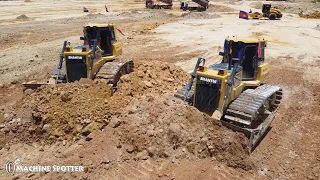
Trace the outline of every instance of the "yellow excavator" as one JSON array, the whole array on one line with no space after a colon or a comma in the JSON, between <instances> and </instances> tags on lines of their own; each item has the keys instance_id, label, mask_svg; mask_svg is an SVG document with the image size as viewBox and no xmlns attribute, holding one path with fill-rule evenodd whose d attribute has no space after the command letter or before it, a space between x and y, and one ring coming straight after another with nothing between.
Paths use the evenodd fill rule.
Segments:
<instances>
[{"instance_id":1,"label":"yellow excavator","mask_svg":"<svg viewBox=\"0 0 320 180\"><path fill-rule=\"evenodd\" d=\"M70 42L64 41L60 58L58 68L52 72L48 79L46 84L53 84L73 82L78 81L82 78L94 79L98 79L115 88L119 79L120 79L121 75L127 74L133 71L133 60L119 62L115 61L122 53L122 48L123 44L117 40L116 25L114 24L86 24L83 29L84 36L79 39L83 40L83 44L75 47L70 46ZM44 84L35 83L32 82L23 84L27 88L36 88Z\"/></svg>"},{"instance_id":2,"label":"yellow excavator","mask_svg":"<svg viewBox=\"0 0 320 180\"><path fill-rule=\"evenodd\" d=\"M243 132L249 139L249 148L251 152L268 130L274 118L282 97L282 91L281 87L262 83L270 71L268 63L264 59L264 52L267 40L251 40L232 38L225 38L224 51L218 54L223 56L221 63L207 66L205 64L205 59L199 58L197 62L188 84L176 92L175 97L181 99L187 104L195 106L197 109L210 115L215 119L221 122L225 126L237 131Z\"/></svg>"}]
</instances>

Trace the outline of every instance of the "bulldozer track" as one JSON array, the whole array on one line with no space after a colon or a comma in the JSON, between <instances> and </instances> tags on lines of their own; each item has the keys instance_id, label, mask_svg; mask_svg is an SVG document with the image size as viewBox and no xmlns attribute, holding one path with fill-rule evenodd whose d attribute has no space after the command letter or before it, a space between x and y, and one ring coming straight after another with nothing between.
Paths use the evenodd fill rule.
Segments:
<instances>
[{"instance_id":1,"label":"bulldozer track","mask_svg":"<svg viewBox=\"0 0 320 180\"><path fill-rule=\"evenodd\" d=\"M259 142L262 137L266 134L275 116L275 114L280 104L282 97L282 89L279 87L265 84L260 86L255 89L248 89L242 92L238 98L232 102L226 110L226 112L222 120L221 119L222 124L236 131L240 131L244 133L249 139L249 148L251 152Z\"/></svg>"},{"instance_id":2,"label":"bulldozer track","mask_svg":"<svg viewBox=\"0 0 320 180\"><path fill-rule=\"evenodd\" d=\"M266 111L272 112L276 110L278 107L282 98L282 89L279 87L265 84L265 85L260 86L255 89L248 89L241 93L239 97L231 103L226 111L226 114L224 118L231 122L235 123L240 124L246 127L252 127L257 119L259 115L262 115L266 113Z\"/></svg>"},{"instance_id":3,"label":"bulldozer track","mask_svg":"<svg viewBox=\"0 0 320 180\"><path fill-rule=\"evenodd\" d=\"M236 131L243 132L249 139L249 148L251 152L260 140L267 132L275 116L275 114L280 104L283 95L281 87L265 84L253 89L247 89L240 94L228 107L225 111L225 114L221 120L222 124ZM174 97L184 100L190 104L192 103L193 95L193 87L189 92L186 98L187 85L175 92Z\"/></svg>"},{"instance_id":4,"label":"bulldozer track","mask_svg":"<svg viewBox=\"0 0 320 180\"><path fill-rule=\"evenodd\" d=\"M95 79L100 81L102 80L106 82L108 84L113 87L116 87L117 83L122 75L128 74L133 71L134 65L133 61L131 60L127 61L121 62L108 62L104 64L96 75Z\"/></svg>"}]
</instances>

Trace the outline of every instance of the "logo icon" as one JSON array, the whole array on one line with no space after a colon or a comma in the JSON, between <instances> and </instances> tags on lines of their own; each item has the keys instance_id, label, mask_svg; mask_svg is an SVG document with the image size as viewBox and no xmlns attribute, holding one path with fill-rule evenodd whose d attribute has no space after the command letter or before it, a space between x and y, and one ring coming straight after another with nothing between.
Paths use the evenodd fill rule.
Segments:
<instances>
[{"instance_id":1,"label":"logo icon","mask_svg":"<svg viewBox=\"0 0 320 180\"><path fill-rule=\"evenodd\" d=\"M68 56L68 59L73 59L82 60L84 58L81 56Z\"/></svg>"},{"instance_id":2,"label":"logo icon","mask_svg":"<svg viewBox=\"0 0 320 180\"><path fill-rule=\"evenodd\" d=\"M204 77L200 77L200 81L205 81L206 82L215 84L219 82L218 81L214 79Z\"/></svg>"},{"instance_id":3,"label":"logo icon","mask_svg":"<svg viewBox=\"0 0 320 180\"><path fill-rule=\"evenodd\" d=\"M5 168L7 172L11 174L15 173L16 169L16 166L14 162L7 162Z\"/></svg>"}]
</instances>

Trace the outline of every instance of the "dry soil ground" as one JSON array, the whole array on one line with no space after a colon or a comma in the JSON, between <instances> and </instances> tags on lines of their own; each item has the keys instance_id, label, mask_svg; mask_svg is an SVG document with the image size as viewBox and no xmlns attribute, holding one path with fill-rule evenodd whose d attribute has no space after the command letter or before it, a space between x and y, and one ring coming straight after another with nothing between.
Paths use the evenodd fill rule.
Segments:
<instances>
[{"instance_id":1,"label":"dry soil ground","mask_svg":"<svg viewBox=\"0 0 320 180\"><path fill-rule=\"evenodd\" d=\"M303 2L281 2L281 7L287 7L283 18L278 21L238 20L238 9L249 10L262 2L246 1L225 1L213 2L208 11L201 13L188 13L179 11L177 1L173 10L146 10L142 1L112 0L107 2L97 1L49 1L31 0L30 2L20 1L0 1L0 40L1 44L0 53L0 164L19 159L23 165L83 165L89 168L87 173L35 173L10 175L5 172L4 166L0 166L0 179L80 179L272 179L320 179L320 80L320 57L318 51L320 47L319 19L304 19L299 17L296 11L289 11L302 3L304 10L319 7L319 3ZM266 59L271 64L271 73L268 83L282 86L285 93L284 98L271 130L251 155L246 153L246 140L242 134L235 133L223 127L195 109L171 101L172 93L189 79L187 73L191 71L195 64L197 57L205 57L209 64L220 62L219 52L222 48L225 36L236 36L240 38L264 38L268 40ZM82 32L82 24L91 22L98 23L116 23L126 36L118 35L118 39L124 43L124 53L121 58L135 60L135 72L122 78L119 84L119 91L110 98L110 90L103 85L86 82L43 88L39 90L23 92L21 82L34 79L44 81L48 74L58 63L58 54L64 39L70 40L72 44L80 43L79 38ZM88 15L82 12L83 5L90 9ZM109 13L104 12L104 3L108 3Z\"/></svg>"}]
</instances>

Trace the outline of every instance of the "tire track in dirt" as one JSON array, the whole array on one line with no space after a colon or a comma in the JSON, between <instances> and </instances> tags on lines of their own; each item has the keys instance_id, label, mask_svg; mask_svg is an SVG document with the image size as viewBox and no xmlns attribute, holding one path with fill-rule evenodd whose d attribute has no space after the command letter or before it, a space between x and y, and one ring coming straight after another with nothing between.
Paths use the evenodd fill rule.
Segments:
<instances>
[{"instance_id":1,"label":"tire track in dirt","mask_svg":"<svg viewBox=\"0 0 320 180\"><path fill-rule=\"evenodd\" d=\"M160 168L155 163L153 160L147 160L145 161L128 164L129 163L120 163L112 169L102 171L100 177L104 179L117 179L130 180L149 179L152 173Z\"/></svg>"},{"instance_id":2,"label":"tire track in dirt","mask_svg":"<svg viewBox=\"0 0 320 180\"><path fill-rule=\"evenodd\" d=\"M190 179L205 179L224 180L228 180L232 179L239 180L249 180L254 178L254 174L253 171L245 171L228 167L223 164L219 163L212 159L201 159L203 160L195 161L189 160L181 162L178 164L172 164L166 167L162 172L166 172L168 176L169 175L167 179L171 179L174 178L179 180Z\"/></svg>"},{"instance_id":3,"label":"tire track in dirt","mask_svg":"<svg viewBox=\"0 0 320 180\"><path fill-rule=\"evenodd\" d=\"M287 179L315 179L319 178L319 171L317 171L317 164L319 164L317 157L319 153L319 134L317 128L319 124L317 112L319 108L319 91L318 86L311 83L303 79L303 74L298 73L295 69L282 67L281 65L276 68L272 68L273 70L269 83L278 84L283 87L285 96L282 103L279 111L273 124L273 128L258 147L256 152L253 155L258 162L261 169L267 169L265 178L268 179L272 178Z\"/></svg>"},{"instance_id":4,"label":"tire track in dirt","mask_svg":"<svg viewBox=\"0 0 320 180\"><path fill-rule=\"evenodd\" d=\"M301 127L299 122L294 122L291 127L284 132L279 140L274 147L275 147L271 153L270 154L271 158L269 159L274 159L274 160L278 159L282 159L283 160L279 162L280 169L279 167L278 170L279 175L275 176L279 176L279 178L292 178L289 173L287 177L286 175L287 175L286 171L291 169L293 163L297 160L296 157L296 153L294 150L294 146L297 142L301 141L301 133L299 133L301 130L300 126ZM296 137L293 140L292 137ZM288 153L283 153L286 152Z\"/></svg>"}]
</instances>

